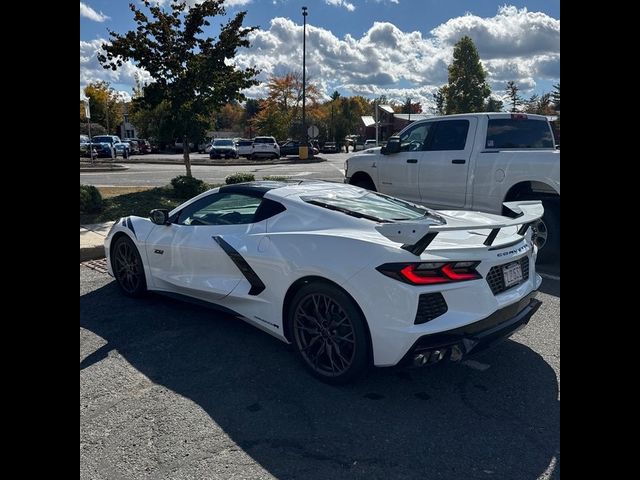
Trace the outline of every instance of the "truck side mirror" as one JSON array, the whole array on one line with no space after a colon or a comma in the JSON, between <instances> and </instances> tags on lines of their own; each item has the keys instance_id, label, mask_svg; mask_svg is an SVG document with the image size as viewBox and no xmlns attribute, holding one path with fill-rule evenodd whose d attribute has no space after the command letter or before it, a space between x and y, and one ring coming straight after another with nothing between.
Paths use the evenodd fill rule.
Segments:
<instances>
[{"instance_id":1,"label":"truck side mirror","mask_svg":"<svg viewBox=\"0 0 640 480\"><path fill-rule=\"evenodd\" d=\"M393 154L400 152L401 147L400 138L399 136L391 136L388 140L385 146L381 148L381 153L385 155Z\"/></svg>"}]
</instances>

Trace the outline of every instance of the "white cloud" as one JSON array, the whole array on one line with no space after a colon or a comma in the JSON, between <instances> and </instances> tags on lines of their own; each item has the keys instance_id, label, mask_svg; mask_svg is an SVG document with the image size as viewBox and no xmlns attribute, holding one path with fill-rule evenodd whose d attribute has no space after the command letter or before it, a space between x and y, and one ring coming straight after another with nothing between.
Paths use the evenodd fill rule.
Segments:
<instances>
[{"instance_id":1,"label":"white cloud","mask_svg":"<svg viewBox=\"0 0 640 480\"><path fill-rule=\"evenodd\" d=\"M525 91L536 88L536 80L559 80L559 21L543 13L506 6L500 8L494 17L482 18L471 14L449 20L426 35L419 31L407 32L388 22L376 22L359 39L349 35L339 38L326 29L307 24L307 77L314 82L328 95L336 89L349 93L373 96L384 94L401 102L412 92L428 104L432 104L431 94L448 80L448 66L452 60L453 45L464 35L469 35L478 47L481 60L488 73L488 80L494 92L503 91L507 80L513 80ZM302 60L302 26L287 18L278 17L271 20L269 28L251 33L251 49L241 49L234 62L241 67L256 66L262 71L258 79L265 82L271 74L280 75L289 71L300 71ZM264 91L262 87L255 87L247 92L250 97Z\"/></svg>"},{"instance_id":2,"label":"white cloud","mask_svg":"<svg viewBox=\"0 0 640 480\"><path fill-rule=\"evenodd\" d=\"M80 87L81 91L88 83L101 80L107 81L113 84L115 83L134 86L136 75L144 82L149 83L153 80L150 74L146 71L136 66L130 61L125 62L118 70L114 71L102 67L97 58L97 54L103 43L108 42L104 39L100 38L90 41L80 41Z\"/></svg>"},{"instance_id":3,"label":"white cloud","mask_svg":"<svg viewBox=\"0 0 640 480\"><path fill-rule=\"evenodd\" d=\"M111 17L105 15L101 12L99 13L94 10L86 4L80 1L80 16L84 17L96 22L103 22L108 19Z\"/></svg>"},{"instance_id":4,"label":"white cloud","mask_svg":"<svg viewBox=\"0 0 640 480\"><path fill-rule=\"evenodd\" d=\"M327 29L307 24L306 54L307 80L318 85L326 99L336 89L344 95L363 95L369 98L385 94L387 98L402 102L408 97L421 102L426 111L433 103L432 92L447 82L448 66L452 60L453 45L465 34L470 36L478 46L481 60L488 73L488 80L496 96L503 94L507 80L514 80L524 95L530 95L539 80L558 81L560 60L559 45L559 21L545 14L512 7L501 7L494 17L484 18L468 15L452 19L430 32L404 31L390 22L375 22L359 39L348 34L340 38ZM232 62L242 68L254 66L262 70L257 79L262 83L244 92L249 98L263 98L266 94L266 82L270 75L281 75L302 69L302 26L287 18L277 17L264 29L252 32L249 36L251 47L240 49ZM102 69L95 57L96 51L105 40L101 39L90 42L81 42L81 85L100 78L115 83L133 85L136 71L149 81L150 75L129 62L117 72Z\"/></svg>"},{"instance_id":5,"label":"white cloud","mask_svg":"<svg viewBox=\"0 0 640 480\"><path fill-rule=\"evenodd\" d=\"M344 0L325 0L325 3L329 5L343 7L347 10L351 12L355 11L356 7L351 3Z\"/></svg>"},{"instance_id":6,"label":"white cloud","mask_svg":"<svg viewBox=\"0 0 640 480\"><path fill-rule=\"evenodd\" d=\"M499 8L497 15L490 18L482 18L471 14L451 19L431 31L435 40L445 45L452 45L459 40L462 36L467 35L473 40L483 60L494 58L521 57L544 54L550 52L559 52L560 36L560 21L540 12L530 12L525 8L519 10L513 6L504 6Z\"/></svg>"},{"instance_id":7,"label":"white cloud","mask_svg":"<svg viewBox=\"0 0 640 480\"><path fill-rule=\"evenodd\" d=\"M247 5L253 2L253 0L227 0L223 3L225 7L234 7ZM205 0L183 0L189 8L195 5L203 2ZM155 3L162 6L170 4L172 0L155 0L154 4Z\"/></svg>"}]
</instances>

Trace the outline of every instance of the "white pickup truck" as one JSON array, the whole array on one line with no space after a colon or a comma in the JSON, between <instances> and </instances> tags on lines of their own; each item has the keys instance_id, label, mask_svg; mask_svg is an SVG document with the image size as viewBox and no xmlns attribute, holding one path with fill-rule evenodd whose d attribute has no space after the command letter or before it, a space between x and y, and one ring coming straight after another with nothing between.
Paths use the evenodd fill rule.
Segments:
<instances>
[{"instance_id":1,"label":"white pickup truck","mask_svg":"<svg viewBox=\"0 0 640 480\"><path fill-rule=\"evenodd\" d=\"M348 158L345 165L345 183L356 185L438 209L465 209L504 214L503 202L526 199L541 199L545 209L544 217L534 228L542 262L555 261L559 254L560 228L560 152L555 147L553 133L545 116L515 113L476 113L434 117L411 123L396 136L390 137L385 147L369 149L355 154Z\"/></svg>"}]
</instances>

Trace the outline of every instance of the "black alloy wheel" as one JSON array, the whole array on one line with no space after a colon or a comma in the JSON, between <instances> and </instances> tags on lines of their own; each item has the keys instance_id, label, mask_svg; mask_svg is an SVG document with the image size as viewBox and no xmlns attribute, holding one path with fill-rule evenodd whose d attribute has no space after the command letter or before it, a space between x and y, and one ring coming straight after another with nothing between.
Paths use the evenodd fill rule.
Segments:
<instances>
[{"instance_id":1,"label":"black alloy wheel","mask_svg":"<svg viewBox=\"0 0 640 480\"><path fill-rule=\"evenodd\" d=\"M289 326L292 340L298 354L307 368L317 377L329 383L346 383L361 375L368 367L368 348L367 333L362 315L345 293L330 284L308 284L296 294L292 303Z\"/></svg>"},{"instance_id":2,"label":"black alloy wheel","mask_svg":"<svg viewBox=\"0 0 640 480\"><path fill-rule=\"evenodd\" d=\"M142 260L136 247L132 241L126 236L120 236L112 246L110 254L114 275L118 284L125 295L133 297L138 297L142 295L146 292L146 282Z\"/></svg>"}]
</instances>

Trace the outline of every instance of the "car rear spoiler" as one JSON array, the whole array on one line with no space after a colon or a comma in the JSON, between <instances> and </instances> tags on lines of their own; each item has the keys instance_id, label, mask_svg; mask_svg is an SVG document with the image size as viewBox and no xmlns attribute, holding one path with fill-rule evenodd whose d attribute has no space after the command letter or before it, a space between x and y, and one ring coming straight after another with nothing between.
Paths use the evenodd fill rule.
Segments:
<instances>
[{"instance_id":1,"label":"car rear spoiler","mask_svg":"<svg viewBox=\"0 0 640 480\"><path fill-rule=\"evenodd\" d=\"M490 247L501 229L506 227L519 226L518 234L524 236L531 224L542 217L544 209L540 200L528 200L525 201L504 202L503 205L511 212L508 217L497 219L493 216L488 215L484 216L478 212L469 212L466 219L465 212L461 212L460 218L448 216L444 223L435 218L428 218L421 220L409 220L390 223L382 223L375 226L376 230L389 239L399 243L403 243L402 248L418 256L422 254L439 233L448 231L491 230L483 244Z\"/></svg>"}]
</instances>

